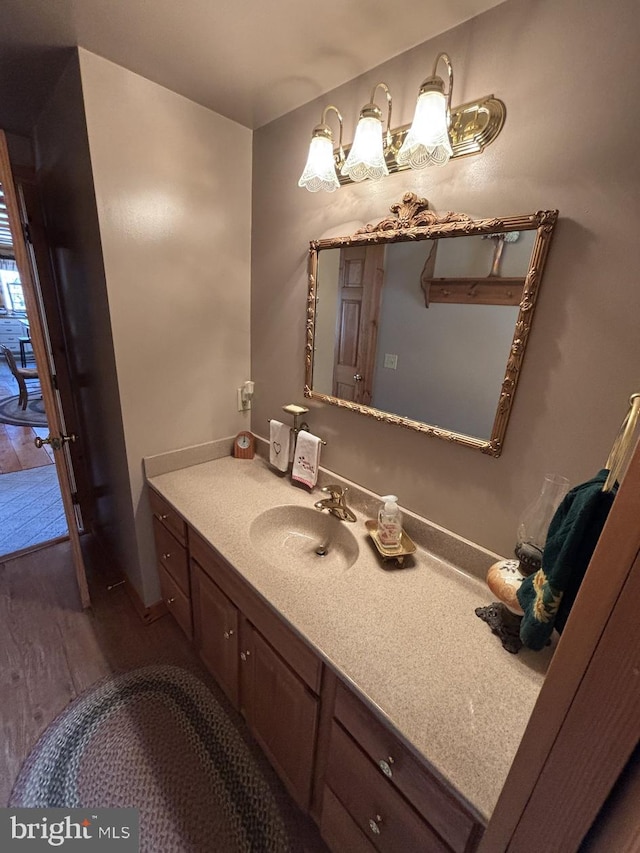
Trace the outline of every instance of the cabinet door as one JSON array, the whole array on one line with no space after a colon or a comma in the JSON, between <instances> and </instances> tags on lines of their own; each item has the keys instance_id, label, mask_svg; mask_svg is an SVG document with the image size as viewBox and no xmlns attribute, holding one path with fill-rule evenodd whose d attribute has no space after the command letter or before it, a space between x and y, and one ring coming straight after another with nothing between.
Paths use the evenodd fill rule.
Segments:
<instances>
[{"instance_id":1,"label":"cabinet door","mask_svg":"<svg viewBox=\"0 0 640 853\"><path fill-rule=\"evenodd\" d=\"M252 733L285 783L295 801L305 812L309 808L318 716L318 701L301 680L249 622L244 620L242 625L241 660L241 693L243 710Z\"/></svg>"},{"instance_id":2,"label":"cabinet door","mask_svg":"<svg viewBox=\"0 0 640 853\"><path fill-rule=\"evenodd\" d=\"M207 668L216 679L236 708L239 704L238 655L238 639L239 619L238 610L227 597L196 563L192 561L193 610L195 642L201 658Z\"/></svg>"}]
</instances>

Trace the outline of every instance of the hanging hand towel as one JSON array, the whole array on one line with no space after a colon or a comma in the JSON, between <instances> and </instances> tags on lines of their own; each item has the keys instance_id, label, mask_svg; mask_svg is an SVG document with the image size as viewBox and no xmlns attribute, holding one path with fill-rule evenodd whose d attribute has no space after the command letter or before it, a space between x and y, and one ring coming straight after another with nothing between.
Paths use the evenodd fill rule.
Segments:
<instances>
[{"instance_id":1,"label":"hanging hand towel","mask_svg":"<svg viewBox=\"0 0 640 853\"><path fill-rule=\"evenodd\" d=\"M321 439L302 429L298 435L294 455L294 459L292 473L292 480L300 482L312 488L316 485L318 475Z\"/></svg>"},{"instance_id":2,"label":"hanging hand towel","mask_svg":"<svg viewBox=\"0 0 640 853\"><path fill-rule=\"evenodd\" d=\"M290 427L276 420L270 420L270 464L282 472L287 472L290 458Z\"/></svg>"},{"instance_id":3,"label":"hanging hand towel","mask_svg":"<svg viewBox=\"0 0 640 853\"><path fill-rule=\"evenodd\" d=\"M517 592L517 598L524 612L520 628L520 638L525 645L534 650L542 649L550 637L555 626L560 634L563 629L613 502L617 487L610 492L603 492L603 487L609 472L603 468L596 476L587 482L573 488L565 497L552 518L542 556L542 567L523 581Z\"/></svg>"}]
</instances>

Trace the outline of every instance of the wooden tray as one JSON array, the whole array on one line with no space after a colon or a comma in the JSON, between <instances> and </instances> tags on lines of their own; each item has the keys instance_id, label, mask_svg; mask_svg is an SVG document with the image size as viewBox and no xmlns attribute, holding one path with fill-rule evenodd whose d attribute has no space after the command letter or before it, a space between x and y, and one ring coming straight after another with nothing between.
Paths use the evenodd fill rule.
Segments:
<instances>
[{"instance_id":1,"label":"wooden tray","mask_svg":"<svg viewBox=\"0 0 640 853\"><path fill-rule=\"evenodd\" d=\"M379 553L384 560L396 560L399 566L403 565L405 557L412 554L416 551L416 545L406 533L403 529L400 544L393 548L388 547L382 544L378 532L378 526L377 521L371 520L367 520L365 525Z\"/></svg>"}]
</instances>

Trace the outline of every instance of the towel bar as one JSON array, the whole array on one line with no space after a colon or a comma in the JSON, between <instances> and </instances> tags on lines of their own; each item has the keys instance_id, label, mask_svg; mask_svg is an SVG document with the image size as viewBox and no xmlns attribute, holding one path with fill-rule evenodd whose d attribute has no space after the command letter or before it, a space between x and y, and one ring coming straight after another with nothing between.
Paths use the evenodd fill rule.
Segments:
<instances>
[{"instance_id":1,"label":"towel bar","mask_svg":"<svg viewBox=\"0 0 640 853\"><path fill-rule=\"evenodd\" d=\"M298 415L294 413L294 425L290 428L296 438L300 430L311 432L310 431L308 424L304 422L298 425L297 421ZM327 444L326 440L320 439L322 445L326 446ZM266 422L270 423L272 419L268 418Z\"/></svg>"},{"instance_id":2,"label":"towel bar","mask_svg":"<svg viewBox=\"0 0 640 853\"><path fill-rule=\"evenodd\" d=\"M603 492L610 492L619 478L631 449L632 441L640 414L640 393L633 393L629 399L630 407L623 421L604 468L610 470L603 487Z\"/></svg>"}]
</instances>

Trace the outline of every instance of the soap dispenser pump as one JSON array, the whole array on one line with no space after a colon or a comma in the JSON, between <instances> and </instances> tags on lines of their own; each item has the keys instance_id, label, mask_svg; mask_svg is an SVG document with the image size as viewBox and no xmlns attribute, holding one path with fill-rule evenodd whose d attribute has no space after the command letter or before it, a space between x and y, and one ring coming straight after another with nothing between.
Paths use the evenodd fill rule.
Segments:
<instances>
[{"instance_id":1,"label":"soap dispenser pump","mask_svg":"<svg viewBox=\"0 0 640 853\"><path fill-rule=\"evenodd\" d=\"M381 506L378 515L378 534L381 544L386 548L397 548L400 546L402 533L402 516L397 502L398 498L394 495L388 495L382 497L383 504Z\"/></svg>"}]
</instances>

